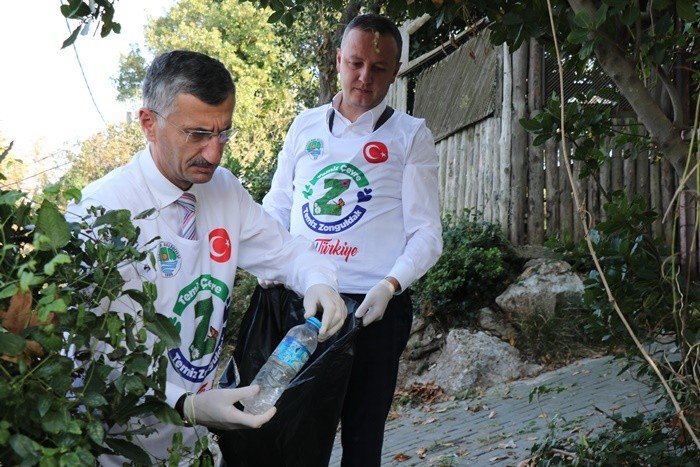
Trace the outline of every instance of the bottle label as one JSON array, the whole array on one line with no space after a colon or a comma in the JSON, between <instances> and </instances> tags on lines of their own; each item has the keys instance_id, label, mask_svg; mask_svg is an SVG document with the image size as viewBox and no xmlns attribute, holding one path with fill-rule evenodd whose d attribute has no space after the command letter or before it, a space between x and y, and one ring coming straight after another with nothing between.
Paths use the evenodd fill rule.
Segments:
<instances>
[{"instance_id":1,"label":"bottle label","mask_svg":"<svg viewBox=\"0 0 700 467\"><path fill-rule=\"evenodd\" d=\"M310 357L310 354L307 348L300 343L296 338L287 336L282 341L278 346L275 352L277 358L293 368L298 372Z\"/></svg>"}]
</instances>

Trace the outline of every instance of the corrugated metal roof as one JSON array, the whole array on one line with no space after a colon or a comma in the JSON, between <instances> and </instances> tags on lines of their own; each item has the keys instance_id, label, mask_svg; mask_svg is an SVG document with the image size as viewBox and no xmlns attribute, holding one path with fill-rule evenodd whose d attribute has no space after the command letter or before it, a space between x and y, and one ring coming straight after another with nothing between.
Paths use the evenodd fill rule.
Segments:
<instances>
[{"instance_id":1,"label":"corrugated metal roof","mask_svg":"<svg viewBox=\"0 0 700 467\"><path fill-rule=\"evenodd\" d=\"M450 55L418 75L416 81L413 115L424 119L438 141L463 128L492 114L496 106L496 92L498 81L498 50L489 42L489 31L485 30L471 39Z\"/></svg>"}]
</instances>

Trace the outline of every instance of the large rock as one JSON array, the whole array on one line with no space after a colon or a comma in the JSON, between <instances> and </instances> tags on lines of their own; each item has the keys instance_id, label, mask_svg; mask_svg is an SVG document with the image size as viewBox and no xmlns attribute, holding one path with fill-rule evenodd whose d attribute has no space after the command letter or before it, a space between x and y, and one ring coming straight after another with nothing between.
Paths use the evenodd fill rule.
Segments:
<instances>
[{"instance_id":1,"label":"large rock","mask_svg":"<svg viewBox=\"0 0 700 467\"><path fill-rule=\"evenodd\" d=\"M524 270L515 283L511 284L504 293L495 299L497 305L504 311L512 316L513 320L517 322L539 313L549 317L553 316L557 310L569 305L581 303L584 288L582 280L571 270L571 266L563 261L544 259L537 259L527 262Z\"/></svg>"},{"instance_id":2,"label":"large rock","mask_svg":"<svg viewBox=\"0 0 700 467\"><path fill-rule=\"evenodd\" d=\"M522 361L518 350L497 338L480 331L471 331L467 329L453 329L448 334L444 349L433 366L428 371L418 378L416 382L423 383L434 382L448 394L453 395L469 389L486 388L495 384L534 375L540 371L541 367L537 365L532 365Z\"/></svg>"}]
</instances>

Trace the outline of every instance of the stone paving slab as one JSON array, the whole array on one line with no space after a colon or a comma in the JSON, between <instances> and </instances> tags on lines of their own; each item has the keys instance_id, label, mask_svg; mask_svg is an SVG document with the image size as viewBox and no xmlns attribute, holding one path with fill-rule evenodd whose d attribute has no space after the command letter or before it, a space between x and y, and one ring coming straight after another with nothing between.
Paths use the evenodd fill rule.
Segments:
<instances>
[{"instance_id":1,"label":"stone paving slab","mask_svg":"<svg viewBox=\"0 0 700 467\"><path fill-rule=\"evenodd\" d=\"M623 364L608 357L584 360L528 380L521 380L491 388L482 396L474 399L438 403L418 408L401 408L398 418L388 421L386 426L382 465L391 466L433 465L450 466L515 466L528 457L533 444L544 439L548 431L548 423L555 420L561 433L566 432L587 434L613 424L600 410L608 414L616 413L628 416L636 413L658 410L663 402L657 404L655 395L627 370L618 376ZM331 467L339 465L341 452L339 435L336 439L330 463ZM530 395L537 387L539 396L529 402ZM403 455L404 461L397 461Z\"/></svg>"}]
</instances>

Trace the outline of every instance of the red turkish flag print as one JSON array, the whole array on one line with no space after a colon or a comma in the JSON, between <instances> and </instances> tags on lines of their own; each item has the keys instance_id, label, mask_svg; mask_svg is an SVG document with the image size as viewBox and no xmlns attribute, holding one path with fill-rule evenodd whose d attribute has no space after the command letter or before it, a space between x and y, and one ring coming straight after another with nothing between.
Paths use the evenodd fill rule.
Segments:
<instances>
[{"instance_id":1,"label":"red turkish flag print","mask_svg":"<svg viewBox=\"0 0 700 467\"><path fill-rule=\"evenodd\" d=\"M218 228L213 230L209 233L210 251L210 258L214 261L222 263L227 262L231 256L231 244L229 236L227 232L224 228Z\"/></svg>"}]
</instances>

